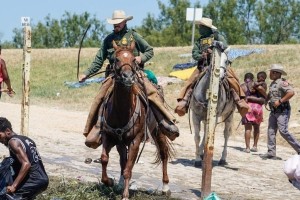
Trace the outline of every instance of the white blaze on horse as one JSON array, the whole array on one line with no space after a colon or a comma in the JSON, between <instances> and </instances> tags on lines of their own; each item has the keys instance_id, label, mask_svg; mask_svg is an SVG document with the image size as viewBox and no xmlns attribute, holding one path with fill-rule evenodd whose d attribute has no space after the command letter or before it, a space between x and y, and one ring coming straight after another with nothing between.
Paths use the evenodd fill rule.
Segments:
<instances>
[{"instance_id":1,"label":"white blaze on horse","mask_svg":"<svg viewBox=\"0 0 300 200\"><path fill-rule=\"evenodd\" d=\"M207 114L208 96L208 92L210 80L211 72L211 66L207 66L204 70L205 74L201 77L195 86L192 96L191 101L190 108L192 111L192 119L194 127L194 139L196 147L195 158L195 166L201 166L204 153L205 138L208 133L206 129ZM226 160L227 154L227 145L228 139L232 131L232 126L233 114L236 106L232 94L231 95L229 84L226 78L226 67L221 69L221 76L219 86L219 90L217 108L217 115L219 118L220 122L225 122L224 135L224 145L222 155L219 161L219 165L223 165L227 164ZM221 63L225 66L226 55L223 51L221 58ZM204 125L204 134L201 141L200 131L201 129L201 121Z\"/></svg>"}]
</instances>

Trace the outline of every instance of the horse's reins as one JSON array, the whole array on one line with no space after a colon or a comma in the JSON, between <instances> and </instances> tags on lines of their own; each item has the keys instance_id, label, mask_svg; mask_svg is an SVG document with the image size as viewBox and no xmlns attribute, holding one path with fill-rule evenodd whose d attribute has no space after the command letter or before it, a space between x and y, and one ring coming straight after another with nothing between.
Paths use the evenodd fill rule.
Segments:
<instances>
[{"instance_id":1,"label":"horse's reins","mask_svg":"<svg viewBox=\"0 0 300 200\"><path fill-rule=\"evenodd\" d=\"M103 111L101 116L99 117L101 122L105 124L109 130L110 131L114 133L119 130L123 130L125 128L129 127L130 124L133 124L128 130L124 131L120 131L123 132L122 134L125 132L127 132L133 126L135 122L137 117L136 118L135 114L140 112L140 102L138 98L135 110L133 116L132 116L130 121L124 127L120 129L120 128L115 129L109 126L105 119L104 115L105 107L104 105ZM117 76L116 70L113 70L116 73L114 73L113 77L114 77L116 81L120 81L118 77ZM130 64L126 63L119 67L122 67L128 65L131 67L132 71L136 72L135 71ZM106 105L109 99L109 98L106 98L106 101L105 103ZM102 73L107 71L106 69L105 71L101 71L101 74ZM99 74L100 72L92 75L95 76L97 74ZM113 71L111 70L107 70L109 71ZM116 63L112 64L115 65L115 64ZM134 123L131 122L133 121Z\"/></svg>"},{"instance_id":2,"label":"horse's reins","mask_svg":"<svg viewBox=\"0 0 300 200\"><path fill-rule=\"evenodd\" d=\"M149 111L149 99L147 97L147 91L144 81L145 83L144 78L142 75L141 79L142 77L142 81L141 85L143 86L144 91L143 91L146 97L145 99L146 101L146 114L145 121L144 125L145 123L144 138L144 142L141 150L137 158L136 163L138 163L140 157L144 149L147 138L147 129L148 131L147 124L147 119ZM139 82L139 77L138 80ZM138 77L138 74L137 75Z\"/></svg>"},{"instance_id":3,"label":"horse's reins","mask_svg":"<svg viewBox=\"0 0 300 200\"><path fill-rule=\"evenodd\" d=\"M146 141L147 137L147 118L148 114L149 106L148 98L145 98L146 102L147 106L146 104L147 109L146 110L145 121L144 138L144 142L141 150L137 158L136 162L137 164L142 153L145 146ZM127 65L131 68L132 72L137 76L137 80L140 82L143 87L144 91L143 90L144 94L147 94L146 88L143 80L142 83L139 80L139 74L138 74L136 69L129 63L125 63L118 67L120 67L121 68ZM136 108L137 110L137 106L139 108L139 112L141 112L141 108L139 96L137 94L136 98L138 103L137 102ZM116 81L121 81L120 78L118 78L115 68L114 69ZM126 131L128 131L132 128L137 118L134 121L134 122L131 127ZM136 66L139 66L137 62L135 62ZM143 79L143 75L141 78ZM131 120L133 118L132 116ZM123 134L125 132L124 130ZM107 122L106 124L108 125ZM136 113L135 111L134 113Z\"/></svg>"},{"instance_id":4,"label":"horse's reins","mask_svg":"<svg viewBox=\"0 0 300 200\"><path fill-rule=\"evenodd\" d=\"M77 63L77 80L79 77L79 72L80 58L80 54L84 38L86 36L87 32L91 26L91 24L89 24L85 31L84 32L84 33L81 39L79 46L78 54ZM1 50L0 53L1 55Z\"/></svg>"},{"instance_id":5,"label":"horse's reins","mask_svg":"<svg viewBox=\"0 0 300 200\"><path fill-rule=\"evenodd\" d=\"M201 106L205 108L205 107L207 104L208 103L204 103L199 101L195 98L194 93L195 92L194 89L192 93L192 97L196 102L197 103L201 105ZM190 111L191 109L189 104L188 113L188 117L189 123L190 133L192 134L191 122L190 117L191 112ZM199 78L193 87L195 88L199 83L201 79L205 74ZM203 72L204 73L206 73L207 69L206 67Z\"/></svg>"},{"instance_id":6,"label":"horse's reins","mask_svg":"<svg viewBox=\"0 0 300 200\"><path fill-rule=\"evenodd\" d=\"M104 73L108 71L111 71L109 70L103 70L105 71L100 71L98 72L87 76L86 79L93 77L99 74Z\"/></svg>"},{"instance_id":7,"label":"horse's reins","mask_svg":"<svg viewBox=\"0 0 300 200\"><path fill-rule=\"evenodd\" d=\"M204 102L204 103L197 100L194 95L194 91L193 90L192 96L195 101L203 107L205 107L203 108L207 107L207 103ZM233 109L231 112L223 121L219 122L216 123L216 126L221 123L225 122L230 116L234 111ZM190 106L189 106L188 110L189 116L188 114L189 118L189 126L191 134L192 134L191 124L190 117ZM194 86L194 88L198 85L203 76L202 77L198 79ZM224 70L225 72L227 68L225 67L221 67L223 66L219 67L224 69ZM228 61L228 57L226 52L223 53L225 53L227 57L227 61ZM205 72L207 71L207 67L204 71ZM207 64L207 60L206 58L206 62Z\"/></svg>"}]
</instances>

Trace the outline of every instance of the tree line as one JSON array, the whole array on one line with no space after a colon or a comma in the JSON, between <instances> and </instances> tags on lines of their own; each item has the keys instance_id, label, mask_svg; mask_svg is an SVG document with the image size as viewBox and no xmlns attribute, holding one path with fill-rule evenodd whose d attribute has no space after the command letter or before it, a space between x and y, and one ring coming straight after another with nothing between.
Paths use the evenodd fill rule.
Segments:
<instances>
[{"instance_id":1,"label":"tree line","mask_svg":"<svg viewBox=\"0 0 300 200\"><path fill-rule=\"evenodd\" d=\"M299 31L300 27L300 0L209 0L207 5L202 6L198 0L193 6L189 0L171 0L165 5L161 0L157 0L160 13L156 19L153 14L148 12L147 17L143 20L141 25L133 28L138 32L154 47L173 46L186 46L191 45L192 27L192 22L186 21L186 9L193 7L203 9L203 17L208 17L212 19L219 32L224 35L230 45L244 44L276 44L299 43L300 39ZM83 34L90 23L91 26L83 42L83 47L99 47L105 36L109 33L105 27L105 22L100 20L86 12L82 14L73 14L66 11L63 15L61 19L53 19L49 15L45 17L45 21L32 26L32 47L37 48L59 48L78 47ZM23 30L15 28L12 41L6 41L1 45L5 48L21 48L23 44ZM199 36L198 32L196 27L195 38Z\"/></svg>"}]
</instances>

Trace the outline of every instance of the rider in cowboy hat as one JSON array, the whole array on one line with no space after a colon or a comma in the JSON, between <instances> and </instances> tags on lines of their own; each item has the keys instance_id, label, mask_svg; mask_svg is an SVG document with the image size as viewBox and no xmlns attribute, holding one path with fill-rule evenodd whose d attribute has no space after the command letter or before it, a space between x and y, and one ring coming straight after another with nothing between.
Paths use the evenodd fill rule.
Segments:
<instances>
[{"instance_id":1,"label":"rider in cowboy hat","mask_svg":"<svg viewBox=\"0 0 300 200\"><path fill-rule=\"evenodd\" d=\"M137 63L143 68L144 63L151 59L154 54L153 49L142 36L138 34L135 30L127 28L127 21L128 21L134 18L131 16L127 16L123 10L115 10L112 15L112 18L106 20L108 23L113 25L114 29L113 32L104 39L103 43L90 67L79 77L79 81L82 82L100 70L105 60L108 59L110 64L106 68L108 71L115 61L114 50L112 42L115 41L117 45L121 46L122 45L126 46L134 41L136 45L133 52ZM97 148L101 143L101 138L99 138L100 129L98 117L98 111L106 96L110 93L110 89L113 84L113 78L112 74L108 74L107 78L103 82L97 95L92 105L83 134L87 136L86 141L86 145L93 148ZM150 101L151 108L162 131L166 135L172 140L179 136L179 131L174 123L175 119L168 111L159 95L156 87L145 78L145 85L148 98Z\"/></svg>"},{"instance_id":2,"label":"rider in cowboy hat","mask_svg":"<svg viewBox=\"0 0 300 200\"><path fill-rule=\"evenodd\" d=\"M192 51L192 56L194 60L198 61L198 66L187 81L185 85L182 89L178 98L177 99L178 103L175 111L179 116L183 116L188 110L189 103L191 95L193 91L194 86L198 79L204 75L203 68L210 65L212 51L211 46L213 41L217 41L221 42L225 50L227 47L227 43L224 37L217 31L217 27L214 26L211 19L202 17L200 21L195 22L199 24L199 28L200 38L196 41ZM245 98L245 95L240 85L239 81L237 77L234 73L230 66L227 66L227 79L232 89L231 91L235 99L239 112L243 116L249 111L249 107L243 98Z\"/></svg>"}]
</instances>

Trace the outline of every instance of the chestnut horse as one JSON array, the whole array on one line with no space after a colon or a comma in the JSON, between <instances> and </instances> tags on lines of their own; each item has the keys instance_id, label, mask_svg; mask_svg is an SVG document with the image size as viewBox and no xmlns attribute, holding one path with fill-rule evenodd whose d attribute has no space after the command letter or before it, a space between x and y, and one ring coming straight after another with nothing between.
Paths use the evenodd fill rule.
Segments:
<instances>
[{"instance_id":1,"label":"chestnut horse","mask_svg":"<svg viewBox=\"0 0 300 200\"><path fill-rule=\"evenodd\" d=\"M122 196L123 199L129 199L129 185L132 175L132 170L138 156L140 144L148 138L147 131L147 125L157 149L156 163L162 163L162 171L163 175L162 179L163 183L163 193L170 194L170 190L168 185L169 181L167 170L168 159L173 155L173 150L169 141L165 135L159 130L158 125L153 114L148 106L147 101L144 94L142 94L142 74L137 63L133 54L133 50L136 44L132 41L130 46L117 46L115 42L112 43L115 50L115 63L113 64L114 84L112 92L108 100L106 100L102 114L98 117L101 117L103 125L102 140L102 145L103 147L101 156L102 170L102 175L101 182L110 187L114 185L113 179L108 177L107 172L107 167L109 160L109 154L112 148L116 146L120 159L121 174L119 183L124 185L124 188ZM143 96L145 100L141 100L140 96Z\"/></svg>"}]
</instances>

